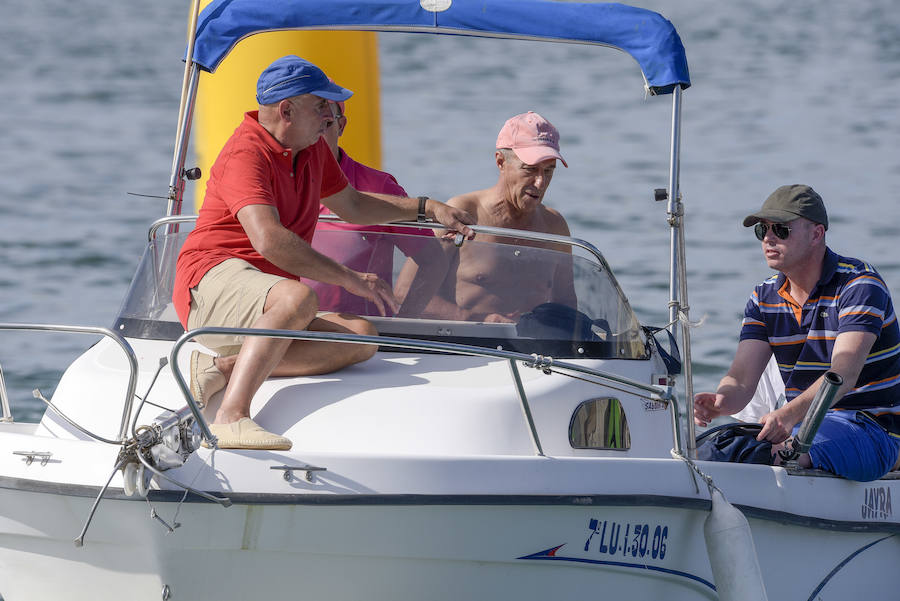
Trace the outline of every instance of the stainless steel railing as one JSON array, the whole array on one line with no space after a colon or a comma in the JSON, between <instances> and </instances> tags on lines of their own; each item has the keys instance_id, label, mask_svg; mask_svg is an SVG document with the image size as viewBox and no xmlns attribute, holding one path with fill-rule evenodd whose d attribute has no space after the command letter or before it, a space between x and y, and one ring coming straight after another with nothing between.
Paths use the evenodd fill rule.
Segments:
<instances>
[{"instance_id":1,"label":"stainless steel railing","mask_svg":"<svg viewBox=\"0 0 900 601\"><path fill-rule=\"evenodd\" d=\"M87 326L73 326L46 324L0 323L0 330L39 331L43 331L100 335L110 338L117 343L125 355L129 363L129 378L117 441L121 442L127 439L128 427L130 422L133 409L134 394L136 389L138 368L137 359L133 349L126 339L115 332L106 328ZM4 417L7 417L8 403L3 405ZM6 396L5 389L2 396Z\"/></svg>"},{"instance_id":2,"label":"stainless steel railing","mask_svg":"<svg viewBox=\"0 0 900 601\"><path fill-rule=\"evenodd\" d=\"M672 419L674 448L683 453L684 444L679 421L678 401L671 389L647 384L574 363L555 360L549 357L452 343L383 336L370 336L329 332L205 327L185 332L174 344L170 352L169 361L173 376L205 438L214 443L214 438L202 413L190 392L188 384L178 366L178 355L184 345L197 336L206 334L256 336L303 340L315 340L355 344L369 344L387 347L501 359L509 362L514 386L528 424L537 454L544 454L531 415L530 407L518 374L517 362L521 362L526 366L573 377L628 393L642 399L663 402L669 407ZM127 441L128 430L132 415L138 368L137 359L133 349L126 339L113 331L99 327L40 324L0 323L0 330L38 331L61 332L101 335L112 339L120 346L129 362L129 378L117 442ZM4 416L8 417L8 404L3 405Z\"/></svg>"},{"instance_id":3,"label":"stainless steel railing","mask_svg":"<svg viewBox=\"0 0 900 601\"><path fill-rule=\"evenodd\" d=\"M511 229L479 225L468 226L476 233L508 238L514 238L560 244L583 249L592 255L601 265L605 270L611 274L611 270L602 254L597 247L584 240L572 237L532 231ZM152 241L156 238L158 230L164 226L179 223L185 223L196 221L198 215L175 215L157 219L150 226L148 232L148 241ZM411 229L429 228L434 229L448 229L444 226L436 222L430 221L425 223L415 222L393 222L381 225ZM325 222L347 223L334 215L321 215L318 219Z\"/></svg>"},{"instance_id":4,"label":"stainless steel railing","mask_svg":"<svg viewBox=\"0 0 900 601\"><path fill-rule=\"evenodd\" d=\"M161 218L153 222L150 226L148 232L148 242L152 242L156 238L157 232L161 227L172 224L193 222L197 220L197 215L176 215L172 216Z\"/></svg>"},{"instance_id":5,"label":"stainless steel railing","mask_svg":"<svg viewBox=\"0 0 900 601\"><path fill-rule=\"evenodd\" d=\"M515 363L519 361L530 367L581 379L631 394L639 398L663 402L668 406L672 415L674 447L678 451L683 453L684 445L678 417L678 402L671 388L650 385L574 363L556 360L538 355L530 355L511 351L451 343L384 336L373 336L328 332L210 327L202 327L184 333L174 344L170 352L169 361L174 377L204 436L210 443L215 440L189 389L188 384L178 366L178 354L187 342L199 335L228 335L259 336L285 339L312 340L357 344L369 344L378 346L502 359L510 362L517 394L520 398L537 453L542 454L541 446L533 423L530 419L530 411L523 387L517 377Z\"/></svg>"}]
</instances>

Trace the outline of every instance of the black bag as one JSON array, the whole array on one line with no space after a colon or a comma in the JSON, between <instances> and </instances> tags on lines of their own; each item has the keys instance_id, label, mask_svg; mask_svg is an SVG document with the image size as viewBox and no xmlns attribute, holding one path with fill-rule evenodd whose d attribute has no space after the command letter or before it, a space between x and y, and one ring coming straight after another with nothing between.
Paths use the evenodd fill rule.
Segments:
<instances>
[{"instance_id":1,"label":"black bag","mask_svg":"<svg viewBox=\"0 0 900 601\"><path fill-rule=\"evenodd\" d=\"M539 339L594 342L603 340L594 330L598 328L610 337L608 323L603 319L593 320L584 313L564 304L553 302L547 302L539 305L519 318L517 325L517 334L520 336Z\"/></svg>"},{"instance_id":2,"label":"black bag","mask_svg":"<svg viewBox=\"0 0 900 601\"><path fill-rule=\"evenodd\" d=\"M726 424L711 428L696 437L697 459L710 461L733 462L772 465L774 459L772 455L772 444L768 441L757 441L756 437L762 429L762 425L738 422Z\"/></svg>"}]
</instances>

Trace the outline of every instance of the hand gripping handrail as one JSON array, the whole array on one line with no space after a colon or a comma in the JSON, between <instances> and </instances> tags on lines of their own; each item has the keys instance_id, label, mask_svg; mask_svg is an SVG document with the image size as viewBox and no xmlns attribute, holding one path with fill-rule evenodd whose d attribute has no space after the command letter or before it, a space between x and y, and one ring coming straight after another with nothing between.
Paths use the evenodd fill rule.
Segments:
<instances>
[{"instance_id":1,"label":"hand gripping handrail","mask_svg":"<svg viewBox=\"0 0 900 601\"><path fill-rule=\"evenodd\" d=\"M369 344L378 346L450 353L464 355L486 357L523 362L527 365L553 371L572 377L574 372L597 380L589 380L597 384L618 386L620 390L648 400L664 402L669 406L673 419L673 433L675 448L682 452L684 447L679 426L677 400L670 389L647 384L573 363L562 361L549 361L544 358L517 352L451 343L383 336L372 336L331 332L317 332L273 329L202 327L184 333L174 344L170 352L169 361L173 375L186 400L205 439L212 444L215 440L201 411L190 392L187 382L181 372L178 362L178 354L185 343L199 335L228 335L259 336L286 339L327 341L355 344ZM527 410L527 401L523 398L523 402Z\"/></svg>"},{"instance_id":2,"label":"hand gripping handrail","mask_svg":"<svg viewBox=\"0 0 900 601\"><path fill-rule=\"evenodd\" d=\"M0 323L0 330L41 331L50 331L100 335L110 338L118 344L124 353L129 363L129 378L120 427L116 440L121 443L127 439L128 428L131 418L133 407L134 395L137 382L138 363L134 350L124 338L115 332L106 328L89 326L75 326L44 324L10 323Z\"/></svg>"}]
</instances>

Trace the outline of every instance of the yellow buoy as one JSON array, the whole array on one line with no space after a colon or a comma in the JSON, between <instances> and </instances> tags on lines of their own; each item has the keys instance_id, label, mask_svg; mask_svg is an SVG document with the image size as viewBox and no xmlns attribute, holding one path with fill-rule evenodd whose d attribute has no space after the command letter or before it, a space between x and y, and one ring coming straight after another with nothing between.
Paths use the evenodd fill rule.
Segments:
<instances>
[{"instance_id":1,"label":"yellow buoy","mask_svg":"<svg viewBox=\"0 0 900 601\"><path fill-rule=\"evenodd\" d=\"M199 209L204 197L209 171L223 145L242 120L245 112L257 108L255 97L257 77L270 63L284 55L295 54L312 62L324 70L336 83L353 91L354 95L346 103L346 110L353 124L341 138L341 146L358 161L377 168L381 165L380 104L376 33L370 32L317 31L288 31L258 34L240 42L214 73L201 73L194 116L193 137L196 163L201 169L203 177L196 182L195 208Z\"/></svg>"}]
</instances>

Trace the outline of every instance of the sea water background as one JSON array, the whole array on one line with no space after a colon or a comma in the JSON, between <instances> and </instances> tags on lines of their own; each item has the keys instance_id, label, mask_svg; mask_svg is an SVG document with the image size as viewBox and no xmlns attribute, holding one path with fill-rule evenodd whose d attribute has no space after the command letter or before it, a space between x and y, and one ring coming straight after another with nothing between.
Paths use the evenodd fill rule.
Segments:
<instances>
[{"instance_id":1,"label":"sea water background","mask_svg":"<svg viewBox=\"0 0 900 601\"><path fill-rule=\"evenodd\" d=\"M739 224L777 185L802 182L813 185L827 201L832 223L827 239L836 251L872 260L900 300L900 213L896 205L900 181L900 14L892 0L822 1L813 4L774 0L741 2L649 0L638 4L663 13L677 27L687 50L693 86L684 93L681 188L685 205L691 317L702 322L693 335L696 391L713 388L730 362L747 293L768 274L755 238ZM187 0L134 3L91 0L9 0L0 5L0 321L111 326L143 248L148 224L165 213L165 201L128 194L166 195L182 74ZM668 238L664 204L652 201L652 190L667 184L671 97L645 98L637 65L624 54L591 47L401 35L380 38L384 165L409 191L441 198L494 183L492 152L496 132L508 116L530 109L542 113L559 127L569 169L558 169L546 202L565 213L574 236L594 242L605 254L643 323L661 325L667 320ZM37 419L43 408L29 394L35 386L51 394L63 369L91 340L72 336L0 332L0 358L17 419Z\"/></svg>"}]
</instances>

